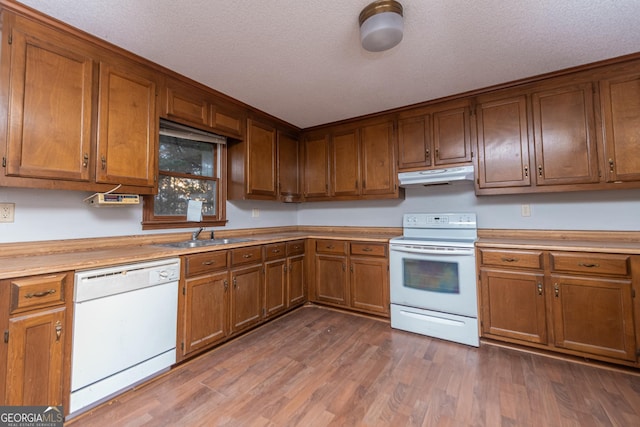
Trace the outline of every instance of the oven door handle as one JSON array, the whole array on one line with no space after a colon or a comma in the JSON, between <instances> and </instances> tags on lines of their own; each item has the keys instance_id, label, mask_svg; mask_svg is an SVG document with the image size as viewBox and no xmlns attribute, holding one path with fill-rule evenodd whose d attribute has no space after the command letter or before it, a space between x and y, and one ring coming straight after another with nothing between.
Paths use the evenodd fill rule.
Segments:
<instances>
[{"instance_id":1,"label":"oven door handle","mask_svg":"<svg viewBox=\"0 0 640 427\"><path fill-rule=\"evenodd\" d=\"M445 255L443 256L452 255L463 255L472 256L475 254L475 250L472 248L459 248L448 250L441 250L411 246L395 246L391 245L391 251L399 252L412 253L422 254Z\"/></svg>"}]
</instances>

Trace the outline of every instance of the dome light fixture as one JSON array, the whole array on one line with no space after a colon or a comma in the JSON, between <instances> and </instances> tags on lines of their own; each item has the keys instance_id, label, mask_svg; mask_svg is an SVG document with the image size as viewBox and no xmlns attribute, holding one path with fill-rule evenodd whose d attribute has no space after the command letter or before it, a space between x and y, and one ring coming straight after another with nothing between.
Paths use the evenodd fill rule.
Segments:
<instances>
[{"instance_id":1,"label":"dome light fixture","mask_svg":"<svg viewBox=\"0 0 640 427\"><path fill-rule=\"evenodd\" d=\"M377 52L387 50L399 44L403 37L403 7L398 1L392 0L377 0L365 7L360 13L359 18L361 41L363 48L368 51Z\"/></svg>"}]
</instances>

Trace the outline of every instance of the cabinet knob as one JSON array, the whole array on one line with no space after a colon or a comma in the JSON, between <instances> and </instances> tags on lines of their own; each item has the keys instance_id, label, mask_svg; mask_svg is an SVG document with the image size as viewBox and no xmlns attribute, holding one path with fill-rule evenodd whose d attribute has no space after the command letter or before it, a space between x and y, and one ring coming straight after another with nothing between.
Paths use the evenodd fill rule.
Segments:
<instances>
[{"instance_id":1,"label":"cabinet knob","mask_svg":"<svg viewBox=\"0 0 640 427\"><path fill-rule=\"evenodd\" d=\"M524 166L524 176L527 177L529 176L529 168L528 166Z\"/></svg>"},{"instance_id":2,"label":"cabinet knob","mask_svg":"<svg viewBox=\"0 0 640 427\"><path fill-rule=\"evenodd\" d=\"M426 149L426 152L425 153L428 158L430 155L430 149Z\"/></svg>"},{"instance_id":3,"label":"cabinet knob","mask_svg":"<svg viewBox=\"0 0 640 427\"><path fill-rule=\"evenodd\" d=\"M542 177L543 175L543 169L542 165L538 165L538 173L539 177Z\"/></svg>"},{"instance_id":4,"label":"cabinet knob","mask_svg":"<svg viewBox=\"0 0 640 427\"><path fill-rule=\"evenodd\" d=\"M228 280L224 280L224 287L225 293L228 289Z\"/></svg>"},{"instance_id":5,"label":"cabinet knob","mask_svg":"<svg viewBox=\"0 0 640 427\"><path fill-rule=\"evenodd\" d=\"M57 321L55 325L56 337L56 341L60 341L62 329L62 326L60 321Z\"/></svg>"},{"instance_id":6,"label":"cabinet knob","mask_svg":"<svg viewBox=\"0 0 640 427\"><path fill-rule=\"evenodd\" d=\"M612 158L609 158L608 160L610 171L611 172L613 173L614 171L614 162Z\"/></svg>"},{"instance_id":7,"label":"cabinet knob","mask_svg":"<svg viewBox=\"0 0 640 427\"><path fill-rule=\"evenodd\" d=\"M106 170L106 159L104 155L101 156L101 161L102 169L105 170Z\"/></svg>"},{"instance_id":8,"label":"cabinet knob","mask_svg":"<svg viewBox=\"0 0 640 427\"><path fill-rule=\"evenodd\" d=\"M559 296L559 287L558 283L554 283L554 293L556 298L560 297Z\"/></svg>"},{"instance_id":9,"label":"cabinet knob","mask_svg":"<svg viewBox=\"0 0 640 427\"><path fill-rule=\"evenodd\" d=\"M537 283L537 287L538 295L543 295L543 288L542 283L538 282L540 283Z\"/></svg>"},{"instance_id":10,"label":"cabinet knob","mask_svg":"<svg viewBox=\"0 0 640 427\"><path fill-rule=\"evenodd\" d=\"M88 153L85 153L83 156L83 161L82 165L85 169L88 165L89 156Z\"/></svg>"}]
</instances>

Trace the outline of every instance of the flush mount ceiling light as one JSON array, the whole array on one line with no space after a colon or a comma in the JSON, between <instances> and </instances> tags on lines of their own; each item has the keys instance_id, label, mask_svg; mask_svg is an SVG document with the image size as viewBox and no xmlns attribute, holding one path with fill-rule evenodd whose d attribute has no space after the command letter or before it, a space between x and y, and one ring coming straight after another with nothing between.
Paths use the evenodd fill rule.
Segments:
<instances>
[{"instance_id":1,"label":"flush mount ceiling light","mask_svg":"<svg viewBox=\"0 0 640 427\"><path fill-rule=\"evenodd\" d=\"M403 8L401 4L394 0L379 0L370 4L363 9L359 16L361 40L362 45L367 51L376 52L387 50L397 45L403 39Z\"/></svg>"}]
</instances>

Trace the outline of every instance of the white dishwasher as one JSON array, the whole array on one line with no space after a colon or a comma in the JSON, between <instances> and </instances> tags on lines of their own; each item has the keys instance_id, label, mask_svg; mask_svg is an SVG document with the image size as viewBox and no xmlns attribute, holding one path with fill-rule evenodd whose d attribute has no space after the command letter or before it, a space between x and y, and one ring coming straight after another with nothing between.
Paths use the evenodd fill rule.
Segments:
<instances>
[{"instance_id":1,"label":"white dishwasher","mask_svg":"<svg viewBox=\"0 0 640 427\"><path fill-rule=\"evenodd\" d=\"M111 396L169 368L176 360L177 304L180 269L180 260L175 258L93 270L77 271L75 277L73 335L71 370L71 387L70 414L78 413L104 401Z\"/></svg>"}]
</instances>

